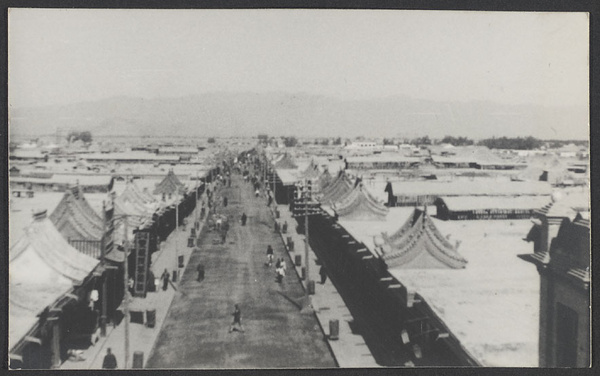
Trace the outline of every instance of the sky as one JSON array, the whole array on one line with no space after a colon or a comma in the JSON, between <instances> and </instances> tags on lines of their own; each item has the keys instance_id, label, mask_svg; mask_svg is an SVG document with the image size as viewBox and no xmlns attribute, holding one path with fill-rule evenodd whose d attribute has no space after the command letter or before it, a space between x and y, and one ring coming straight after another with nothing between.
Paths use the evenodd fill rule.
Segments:
<instances>
[{"instance_id":1,"label":"sky","mask_svg":"<svg viewBox=\"0 0 600 376\"><path fill-rule=\"evenodd\" d=\"M17 9L9 9L9 107L24 107L66 104L123 96L148 98L185 96L213 92L303 92L348 100L373 99L402 95L425 99L466 101L485 100L508 104L567 105L588 106L588 70L589 21L586 13L550 13L364 10L147 10Z\"/></svg>"}]
</instances>

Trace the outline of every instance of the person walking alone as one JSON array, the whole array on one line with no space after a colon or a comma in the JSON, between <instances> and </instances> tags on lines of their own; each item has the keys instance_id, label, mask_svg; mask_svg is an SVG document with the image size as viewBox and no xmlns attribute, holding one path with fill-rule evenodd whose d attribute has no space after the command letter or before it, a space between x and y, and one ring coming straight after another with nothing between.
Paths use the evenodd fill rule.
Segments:
<instances>
[{"instance_id":1,"label":"person walking alone","mask_svg":"<svg viewBox=\"0 0 600 376\"><path fill-rule=\"evenodd\" d=\"M269 266L272 266L273 260L273 250L271 246L272 245L268 245L267 250L267 263L265 263Z\"/></svg>"},{"instance_id":2,"label":"person walking alone","mask_svg":"<svg viewBox=\"0 0 600 376\"><path fill-rule=\"evenodd\" d=\"M107 352L104 358L102 368L105 369L116 369L117 367L117 362L116 358L114 354L112 354L111 348L107 348Z\"/></svg>"},{"instance_id":3,"label":"person walking alone","mask_svg":"<svg viewBox=\"0 0 600 376\"><path fill-rule=\"evenodd\" d=\"M233 314L232 312L233 320L233 321L231 325L230 324L229 332L230 334L233 330L237 330L243 332L244 332L241 319L241 311L239 308L238 304L235 304L235 308Z\"/></svg>"},{"instance_id":4,"label":"person walking alone","mask_svg":"<svg viewBox=\"0 0 600 376\"><path fill-rule=\"evenodd\" d=\"M326 269L324 265L322 265L319 271L320 276L321 278L321 282L320 282L323 286L326 281L327 277L327 274Z\"/></svg>"},{"instance_id":5,"label":"person walking alone","mask_svg":"<svg viewBox=\"0 0 600 376\"><path fill-rule=\"evenodd\" d=\"M170 279L170 275L166 268L165 269L161 276L161 279L163 283L163 288L162 286L163 291L165 291L167 290Z\"/></svg>"}]
</instances>

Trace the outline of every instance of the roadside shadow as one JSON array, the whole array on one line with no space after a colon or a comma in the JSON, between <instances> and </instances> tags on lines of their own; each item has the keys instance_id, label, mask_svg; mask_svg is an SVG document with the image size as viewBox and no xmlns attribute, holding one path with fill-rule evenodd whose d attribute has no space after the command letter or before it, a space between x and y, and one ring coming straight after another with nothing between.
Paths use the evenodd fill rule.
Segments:
<instances>
[{"instance_id":1,"label":"roadside shadow","mask_svg":"<svg viewBox=\"0 0 600 376\"><path fill-rule=\"evenodd\" d=\"M277 293L293 304L299 309L302 309L302 306L300 302L302 298L293 298L288 296L282 292L280 291L276 291Z\"/></svg>"}]
</instances>

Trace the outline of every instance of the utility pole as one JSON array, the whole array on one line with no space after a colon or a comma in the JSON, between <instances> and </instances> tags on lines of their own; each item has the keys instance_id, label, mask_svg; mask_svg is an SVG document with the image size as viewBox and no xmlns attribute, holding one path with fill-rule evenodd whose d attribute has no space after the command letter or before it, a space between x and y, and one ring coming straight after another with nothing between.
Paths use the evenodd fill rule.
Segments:
<instances>
[{"instance_id":1,"label":"utility pole","mask_svg":"<svg viewBox=\"0 0 600 376\"><path fill-rule=\"evenodd\" d=\"M304 210L305 218L305 258L306 280L306 286L305 290L306 298L306 306L309 307L310 305L310 297L308 285L310 280L309 267L310 262L309 261L309 226L308 215L309 193L308 186L305 182L305 212Z\"/></svg>"},{"instance_id":2,"label":"utility pole","mask_svg":"<svg viewBox=\"0 0 600 376\"><path fill-rule=\"evenodd\" d=\"M272 168L273 189L273 193L275 204L276 208L277 206L276 189L276 187L277 177L275 168Z\"/></svg>"},{"instance_id":3,"label":"utility pole","mask_svg":"<svg viewBox=\"0 0 600 376\"><path fill-rule=\"evenodd\" d=\"M125 336L125 356L123 369L128 369L129 351L129 323L130 319L129 314L129 291L128 287L129 283L128 274L128 251L129 247L128 240L128 217L123 215L124 225L124 316L125 324L124 322Z\"/></svg>"},{"instance_id":4,"label":"utility pole","mask_svg":"<svg viewBox=\"0 0 600 376\"><path fill-rule=\"evenodd\" d=\"M179 219L179 212L178 205L179 207L178 198L179 190L180 189L176 188L175 197L176 220L176 227L174 232L175 234L175 269L173 270L177 271L177 276L178 280L180 278L179 273L178 266L179 268L178 257L178 241Z\"/></svg>"},{"instance_id":5,"label":"utility pole","mask_svg":"<svg viewBox=\"0 0 600 376\"><path fill-rule=\"evenodd\" d=\"M199 173L200 172L196 171L196 179L195 198L195 218L194 229L195 227L197 222L199 221L198 216L198 197L199 179Z\"/></svg>"},{"instance_id":6,"label":"utility pole","mask_svg":"<svg viewBox=\"0 0 600 376\"><path fill-rule=\"evenodd\" d=\"M104 267L102 287L102 304L101 302L102 310L100 320L100 326L101 336L104 337L106 336L107 306L107 294L106 267L105 269L106 263L105 259L106 253L106 221L107 221L106 214L106 206L103 200L102 210L103 216L103 224L101 242L101 265Z\"/></svg>"}]
</instances>

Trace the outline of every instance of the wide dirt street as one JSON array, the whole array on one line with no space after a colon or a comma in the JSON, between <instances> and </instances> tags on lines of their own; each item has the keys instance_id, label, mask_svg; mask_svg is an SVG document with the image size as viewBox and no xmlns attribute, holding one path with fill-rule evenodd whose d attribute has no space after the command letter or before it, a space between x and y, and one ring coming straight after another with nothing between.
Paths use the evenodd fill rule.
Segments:
<instances>
[{"instance_id":1,"label":"wide dirt street","mask_svg":"<svg viewBox=\"0 0 600 376\"><path fill-rule=\"evenodd\" d=\"M290 260L283 248L280 237L273 229L273 221L264 198L255 198L249 183L244 183L239 175L233 175L231 188L222 188L218 195L228 198L228 206L219 205L217 212L229 216L231 225L225 245L213 244L221 238L218 233L205 230L198 248L193 253L178 287L179 291L173 302L154 349L147 363L147 368L312 368L335 367L335 363L322 332L314 315L300 312L296 302L304 294ZM274 265L270 267L265 266L266 248L271 243L276 258L284 257L288 267L282 285L276 282ZM242 314L242 322L245 332L236 331L228 332L233 319L234 304L239 304ZM196 269L199 263L205 266L205 279L198 283ZM241 226L239 218L244 211L248 215L247 226Z\"/></svg>"}]
</instances>

